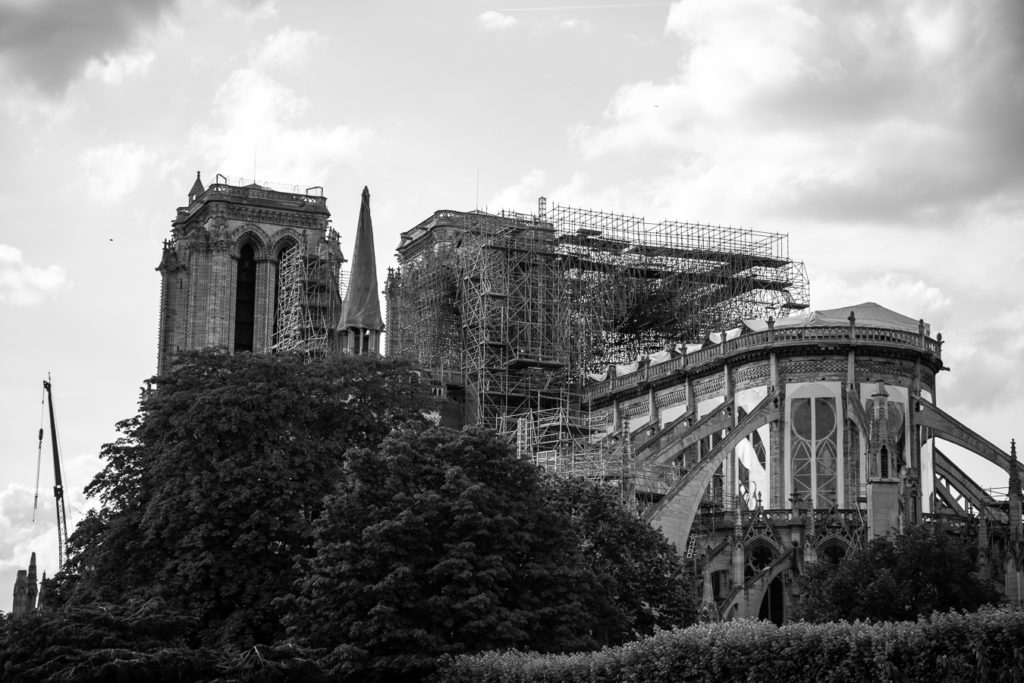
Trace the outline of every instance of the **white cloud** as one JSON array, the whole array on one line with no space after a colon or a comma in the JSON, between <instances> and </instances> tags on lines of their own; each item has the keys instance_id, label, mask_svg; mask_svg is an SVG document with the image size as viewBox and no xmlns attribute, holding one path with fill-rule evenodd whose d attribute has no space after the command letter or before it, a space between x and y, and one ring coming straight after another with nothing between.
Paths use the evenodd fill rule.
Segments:
<instances>
[{"instance_id":1,"label":"white cloud","mask_svg":"<svg viewBox=\"0 0 1024 683\"><path fill-rule=\"evenodd\" d=\"M157 151L142 145L130 143L116 143L111 145L89 148L80 154L79 160L84 172L84 180L89 197L98 203L107 204L119 201L137 187L144 178L147 169L161 158Z\"/></svg>"},{"instance_id":2,"label":"white cloud","mask_svg":"<svg viewBox=\"0 0 1024 683\"><path fill-rule=\"evenodd\" d=\"M371 138L371 132L342 125L330 127L301 125L301 120L309 110L309 101L275 80L255 69L239 69L232 73L215 95L213 107L214 124L203 124L194 128L192 135L195 145L211 165L226 172L251 168L255 151L258 176L294 183L311 182L323 178L331 167L352 158Z\"/></svg>"},{"instance_id":3,"label":"white cloud","mask_svg":"<svg viewBox=\"0 0 1024 683\"><path fill-rule=\"evenodd\" d=\"M39 97L37 92L32 88L4 78L0 74L0 88L5 94L0 102L0 106L5 114L19 124L50 125L66 122L78 111L80 103L69 99L58 100Z\"/></svg>"},{"instance_id":4,"label":"white cloud","mask_svg":"<svg viewBox=\"0 0 1024 683\"><path fill-rule=\"evenodd\" d=\"M51 265L44 268L35 267L24 262L22 253L19 249L6 245L0 244L0 304L23 306L29 306L38 304L70 284L62 267L55 265Z\"/></svg>"},{"instance_id":5,"label":"white cloud","mask_svg":"<svg viewBox=\"0 0 1024 683\"><path fill-rule=\"evenodd\" d=\"M871 301L911 317L922 318L929 323L951 306L952 300L941 288L909 273L901 272L889 272L879 276L856 279L826 271L812 280L812 294L815 301L814 308L828 308Z\"/></svg>"},{"instance_id":6,"label":"white cloud","mask_svg":"<svg viewBox=\"0 0 1024 683\"><path fill-rule=\"evenodd\" d=\"M151 50L144 50L135 52L127 52L114 55L105 55L101 58L90 59L86 66L85 77L111 85L119 85L129 78L144 75L148 70L155 58L155 52Z\"/></svg>"},{"instance_id":7,"label":"white cloud","mask_svg":"<svg viewBox=\"0 0 1024 683\"><path fill-rule=\"evenodd\" d=\"M543 189L546 178L546 174L541 169L533 169L528 172L515 184L503 189L493 196L488 205L489 210L500 210L504 209L527 213L536 213L538 197L544 194Z\"/></svg>"},{"instance_id":8,"label":"white cloud","mask_svg":"<svg viewBox=\"0 0 1024 683\"><path fill-rule=\"evenodd\" d=\"M698 210L727 206L746 216L811 217L824 220L955 224L966 203L1018 196L1024 191L1024 168L1018 161L1024 146L1024 118L1019 116L1024 88L1024 11L1017 2L917 2L868 6L836 3L689 0L672 5L666 31L680 40L681 58L676 76L661 82L638 82L622 86L610 100L601 123L585 122L573 128L572 140L587 159L646 156L649 168L666 168L649 187L650 195L686 195L699 201Z\"/></svg>"},{"instance_id":9,"label":"white cloud","mask_svg":"<svg viewBox=\"0 0 1024 683\"><path fill-rule=\"evenodd\" d=\"M272 34L268 35L256 53L254 60L255 65L261 67L286 66L300 66L308 62L313 50L326 39L323 35L314 31L297 29L286 26Z\"/></svg>"},{"instance_id":10,"label":"white cloud","mask_svg":"<svg viewBox=\"0 0 1024 683\"><path fill-rule=\"evenodd\" d=\"M31 91L52 97L61 97L69 84L81 76L89 64L94 73L103 74L112 61L120 58L109 55L119 55L165 15L177 11L175 0L94 0L88 3L53 0L40 0L30 3L0 3L0 71L7 71L14 82L26 85ZM111 69L125 69L126 64Z\"/></svg>"},{"instance_id":11,"label":"white cloud","mask_svg":"<svg viewBox=\"0 0 1024 683\"><path fill-rule=\"evenodd\" d=\"M519 22L515 17L491 10L481 13L478 17L478 24L482 31L497 31L509 29L515 26Z\"/></svg>"},{"instance_id":12,"label":"white cloud","mask_svg":"<svg viewBox=\"0 0 1024 683\"><path fill-rule=\"evenodd\" d=\"M218 10L231 19L240 19L246 24L251 24L256 22L275 18L278 14L278 10L274 0L230 0L226 2L222 0L207 0L207 5Z\"/></svg>"},{"instance_id":13,"label":"white cloud","mask_svg":"<svg viewBox=\"0 0 1024 683\"><path fill-rule=\"evenodd\" d=\"M556 25L558 28L570 31L577 31L585 33L591 33L595 28L594 24L588 20L575 18L560 19Z\"/></svg>"}]
</instances>

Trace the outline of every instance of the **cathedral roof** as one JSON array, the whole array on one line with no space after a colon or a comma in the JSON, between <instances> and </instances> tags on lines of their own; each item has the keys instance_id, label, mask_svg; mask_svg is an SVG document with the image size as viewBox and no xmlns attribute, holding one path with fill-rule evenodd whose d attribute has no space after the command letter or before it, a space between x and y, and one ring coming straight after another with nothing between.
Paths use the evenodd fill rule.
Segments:
<instances>
[{"instance_id":1,"label":"cathedral roof","mask_svg":"<svg viewBox=\"0 0 1024 683\"><path fill-rule=\"evenodd\" d=\"M370 197L368 188L364 187L351 262L350 277L343 309L341 327L375 330L383 330L383 320L381 314L379 301L372 225L369 202Z\"/></svg>"}]
</instances>

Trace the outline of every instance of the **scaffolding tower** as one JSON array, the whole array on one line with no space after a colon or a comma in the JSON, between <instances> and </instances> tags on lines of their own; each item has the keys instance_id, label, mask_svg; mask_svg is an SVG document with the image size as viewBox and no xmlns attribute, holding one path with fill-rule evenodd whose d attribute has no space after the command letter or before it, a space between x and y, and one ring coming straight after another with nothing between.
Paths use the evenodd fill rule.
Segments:
<instances>
[{"instance_id":1,"label":"scaffolding tower","mask_svg":"<svg viewBox=\"0 0 1024 683\"><path fill-rule=\"evenodd\" d=\"M803 264L790 260L786 235L745 229L671 221L649 224L644 218L562 206L548 208L542 198L537 214L439 211L404 234L398 249L398 267L389 270L386 286L388 355L410 358L447 396L463 403L463 422L489 426L504 434L524 458L605 479L622 470L626 438L616 447L590 420L577 399L586 374L633 361L636 357L734 326L743 318L782 317L808 306L809 286Z\"/></svg>"},{"instance_id":2,"label":"scaffolding tower","mask_svg":"<svg viewBox=\"0 0 1024 683\"><path fill-rule=\"evenodd\" d=\"M301 353L311 359L324 357L336 344L334 332L340 316L341 306L339 263L337 258L324 248L308 256L304 244L296 244L283 252L279 262L277 304L273 351Z\"/></svg>"}]
</instances>

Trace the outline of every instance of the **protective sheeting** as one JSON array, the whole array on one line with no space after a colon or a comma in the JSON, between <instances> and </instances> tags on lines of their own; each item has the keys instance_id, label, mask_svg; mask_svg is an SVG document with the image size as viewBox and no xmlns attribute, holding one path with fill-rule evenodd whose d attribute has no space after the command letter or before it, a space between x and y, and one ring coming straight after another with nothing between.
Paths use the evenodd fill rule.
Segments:
<instances>
[{"instance_id":1,"label":"protective sheeting","mask_svg":"<svg viewBox=\"0 0 1024 683\"><path fill-rule=\"evenodd\" d=\"M725 337L726 341L734 339L748 332L749 326L744 325L725 331ZM718 332L711 332L708 337L708 341L712 344L720 344L722 341L722 333Z\"/></svg>"},{"instance_id":2,"label":"protective sheeting","mask_svg":"<svg viewBox=\"0 0 1024 683\"><path fill-rule=\"evenodd\" d=\"M678 355L669 350L662 350L664 351L657 352L650 355L650 365L656 365L667 361L677 356Z\"/></svg>"},{"instance_id":3,"label":"protective sheeting","mask_svg":"<svg viewBox=\"0 0 1024 683\"><path fill-rule=\"evenodd\" d=\"M866 302L860 304L828 310L813 311L805 314L778 319L775 323L775 328L806 327L825 327L849 325L849 318L851 311L855 316L855 324L859 327L875 327L919 333L919 321L886 308L874 302ZM930 336L930 326L925 324L925 334Z\"/></svg>"},{"instance_id":4,"label":"protective sheeting","mask_svg":"<svg viewBox=\"0 0 1024 683\"><path fill-rule=\"evenodd\" d=\"M379 331L384 327L379 304L372 223L370 213L368 188L364 187L354 247L347 295L343 305L341 320L341 328L355 328Z\"/></svg>"},{"instance_id":5,"label":"protective sheeting","mask_svg":"<svg viewBox=\"0 0 1024 683\"><path fill-rule=\"evenodd\" d=\"M615 365L615 376L621 376L636 372L639 368L639 359L631 363L619 365Z\"/></svg>"}]
</instances>

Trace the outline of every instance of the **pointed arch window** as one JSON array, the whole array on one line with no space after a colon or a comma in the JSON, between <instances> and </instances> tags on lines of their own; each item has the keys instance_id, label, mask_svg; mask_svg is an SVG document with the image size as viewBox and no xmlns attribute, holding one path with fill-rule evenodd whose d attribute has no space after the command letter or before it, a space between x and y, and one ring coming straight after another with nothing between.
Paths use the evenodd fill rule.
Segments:
<instances>
[{"instance_id":1,"label":"pointed arch window","mask_svg":"<svg viewBox=\"0 0 1024 683\"><path fill-rule=\"evenodd\" d=\"M234 332L234 352L253 352L253 347L256 291L256 267L255 252L251 244L245 244L240 251L237 268Z\"/></svg>"},{"instance_id":2,"label":"pointed arch window","mask_svg":"<svg viewBox=\"0 0 1024 683\"><path fill-rule=\"evenodd\" d=\"M811 500L815 508L825 508L837 504L837 483L838 461L836 402L834 397L793 398L791 405L790 428L791 481L792 491L800 500Z\"/></svg>"}]
</instances>

